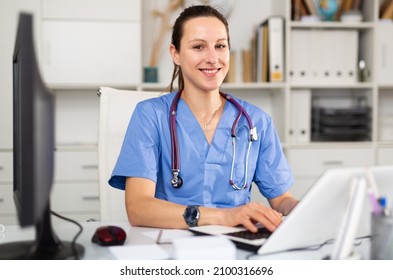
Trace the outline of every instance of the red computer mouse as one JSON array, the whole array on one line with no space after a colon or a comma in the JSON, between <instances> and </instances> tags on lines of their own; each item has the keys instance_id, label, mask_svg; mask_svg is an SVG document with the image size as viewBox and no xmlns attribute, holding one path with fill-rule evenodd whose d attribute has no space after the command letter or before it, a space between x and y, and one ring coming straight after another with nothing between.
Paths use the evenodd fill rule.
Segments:
<instances>
[{"instance_id":1,"label":"red computer mouse","mask_svg":"<svg viewBox=\"0 0 393 280\"><path fill-rule=\"evenodd\" d=\"M126 237L126 235L125 231L121 228L117 226L102 226L98 228L97 228L92 238L92 242L102 246L104 246L123 245L125 241Z\"/></svg>"}]
</instances>

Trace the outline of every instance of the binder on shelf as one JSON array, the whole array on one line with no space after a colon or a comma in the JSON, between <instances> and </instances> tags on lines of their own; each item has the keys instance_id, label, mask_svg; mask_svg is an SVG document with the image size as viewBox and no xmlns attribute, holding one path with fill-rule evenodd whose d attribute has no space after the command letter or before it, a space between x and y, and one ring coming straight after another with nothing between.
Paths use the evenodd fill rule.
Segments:
<instances>
[{"instance_id":1,"label":"binder on shelf","mask_svg":"<svg viewBox=\"0 0 393 280\"><path fill-rule=\"evenodd\" d=\"M377 57L378 85L393 86L393 54L391 50L393 49L393 37L390 35L393 34L393 24L388 22L378 23L377 32Z\"/></svg>"},{"instance_id":2,"label":"binder on shelf","mask_svg":"<svg viewBox=\"0 0 393 280\"><path fill-rule=\"evenodd\" d=\"M268 50L269 64L268 62L269 68L269 78L270 82L279 82L284 81L284 35L285 28L284 25L284 17L278 16L272 16L267 20L268 30Z\"/></svg>"},{"instance_id":3,"label":"binder on shelf","mask_svg":"<svg viewBox=\"0 0 393 280\"><path fill-rule=\"evenodd\" d=\"M311 32L313 31L298 29L300 30L293 30L291 33L291 61L290 65L289 78L292 84L301 84L305 82L309 82L311 78L310 74L311 64L309 66L309 61L311 61L308 56L310 55L312 47L310 37L311 39Z\"/></svg>"},{"instance_id":4,"label":"binder on shelf","mask_svg":"<svg viewBox=\"0 0 393 280\"><path fill-rule=\"evenodd\" d=\"M339 85L346 84L352 84L357 82L358 38L358 30L327 30L293 30L291 35L292 45L290 78L292 83L297 84L311 83L312 84L335 84Z\"/></svg>"},{"instance_id":5,"label":"binder on shelf","mask_svg":"<svg viewBox=\"0 0 393 280\"><path fill-rule=\"evenodd\" d=\"M304 143L310 142L311 136L311 90L307 89L302 90L298 89L291 92L290 107L290 129L289 134L291 142Z\"/></svg>"}]
</instances>

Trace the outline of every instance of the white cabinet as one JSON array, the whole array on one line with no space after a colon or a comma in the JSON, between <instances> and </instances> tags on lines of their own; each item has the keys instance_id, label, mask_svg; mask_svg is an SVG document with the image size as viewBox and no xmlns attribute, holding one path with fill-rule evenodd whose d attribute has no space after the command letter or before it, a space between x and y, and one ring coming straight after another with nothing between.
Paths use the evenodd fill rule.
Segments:
<instances>
[{"instance_id":1,"label":"white cabinet","mask_svg":"<svg viewBox=\"0 0 393 280\"><path fill-rule=\"evenodd\" d=\"M73 218L79 221L85 221L88 219L99 219L99 205L98 178L97 151L92 148L90 150L86 149L78 149L70 147L71 148L62 148L55 153L55 172L53 190L51 196L51 209L64 215L69 218Z\"/></svg>"},{"instance_id":2,"label":"white cabinet","mask_svg":"<svg viewBox=\"0 0 393 280\"><path fill-rule=\"evenodd\" d=\"M12 185L13 177L13 158L12 160L13 153L9 151L2 151L0 154L0 224L15 224L16 220L16 215L15 217L16 211L15 206L13 198L13 183Z\"/></svg>"},{"instance_id":3,"label":"white cabinet","mask_svg":"<svg viewBox=\"0 0 393 280\"><path fill-rule=\"evenodd\" d=\"M380 165L393 165L393 146L389 147L379 147L377 151L377 164Z\"/></svg>"},{"instance_id":4,"label":"white cabinet","mask_svg":"<svg viewBox=\"0 0 393 280\"><path fill-rule=\"evenodd\" d=\"M47 84L52 88L64 87L98 87L102 85L113 85L122 87L133 86L140 83L142 70L141 63L141 1L126 1L122 0L110 1L73 1L47 0L43 3L42 28L42 59L43 75Z\"/></svg>"},{"instance_id":5,"label":"white cabinet","mask_svg":"<svg viewBox=\"0 0 393 280\"><path fill-rule=\"evenodd\" d=\"M286 149L286 155L289 162L290 162L295 179L295 183L291 190L294 195L299 198L303 196L304 194L312 185L324 171L330 168L365 166L370 166L375 165L374 149L366 145L365 147L356 147L359 145L320 145L316 144L316 145L297 147L290 147Z\"/></svg>"}]
</instances>

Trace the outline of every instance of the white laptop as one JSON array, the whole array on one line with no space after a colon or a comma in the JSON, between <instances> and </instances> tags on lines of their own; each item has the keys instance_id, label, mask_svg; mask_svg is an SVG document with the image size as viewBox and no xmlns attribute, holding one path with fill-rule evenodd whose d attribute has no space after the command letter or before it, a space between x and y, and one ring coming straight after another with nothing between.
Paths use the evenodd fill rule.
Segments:
<instances>
[{"instance_id":1,"label":"white laptop","mask_svg":"<svg viewBox=\"0 0 393 280\"><path fill-rule=\"evenodd\" d=\"M365 175L367 168L358 167L356 168L336 168L325 171L276 230L269 236L264 238L251 240L227 234L233 232L244 231L243 227L229 227L212 225L189 228L194 234L220 235L224 235L231 239L240 248L256 252L259 254L267 254L312 246L321 244L336 237L342 223L342 219L345 213L350 193L350 189L353 178L361 174ZM379 189L380 194L393 199L393 166L378 166L369 168L374 177ZM357 237L370 235L370 226L371 206L366 195L365 198L363 211L356 235Z\"/></svg>"}]
</instances>

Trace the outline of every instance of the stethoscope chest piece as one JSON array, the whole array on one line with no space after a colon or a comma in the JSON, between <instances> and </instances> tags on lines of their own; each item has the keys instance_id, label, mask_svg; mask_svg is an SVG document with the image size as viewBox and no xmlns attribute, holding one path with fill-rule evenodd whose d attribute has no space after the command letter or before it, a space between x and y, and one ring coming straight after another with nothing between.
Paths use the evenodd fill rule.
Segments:
<instances>
[{"instance_id":1,"label":"stethoscope chest piece","mask_svg":"<svg viewBox=\"0 0 393 280\"><path fill-rule=\"evenodd\" d=\"M181 177L179 175L179 170L174 170L172 171L173 175L173 176L171 180L171 184L175 189L179 188L183 185L183 181Z\"/></svg>"}]
</instances>

